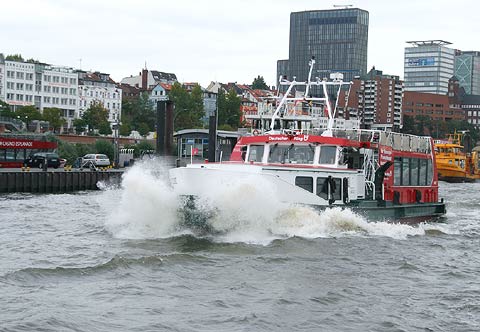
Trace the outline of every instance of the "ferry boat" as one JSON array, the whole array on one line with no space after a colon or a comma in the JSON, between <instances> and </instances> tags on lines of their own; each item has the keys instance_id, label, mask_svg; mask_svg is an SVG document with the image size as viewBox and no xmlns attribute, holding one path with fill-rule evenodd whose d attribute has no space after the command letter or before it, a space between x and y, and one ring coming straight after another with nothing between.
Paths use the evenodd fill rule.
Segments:
<instances>
[{"instance_id":1,"label":"ferry boat","mask_svg":"<svg viewBox=\"0 0 480 332\"><path fill-rule=\"evenodd\" d=\"M439 180L453 183L464 182L473 182L477 179L480 179L479 156L478 151L474 149L472 152L465 152L465 148L462 144L463 132L456 132L453 134L449 134L447 140L435 140L435 150L438 176Z\"/></svg>"},{"instance_id":2,"label":"ferry boat","mask_svg":"<svg viewBox=\"0 0 480 332\"><path fill-rule=\"evenodd\" d=\"M438 182L433 141L431 137L423 137L385 131L357 129L340 129L334 127L338 99L332 104L328 93L334 88L338 96L341 88L346 85L350 86L352 82L343 82L343 75L337 72L330 75L331 80L315 78L311 79L315 59L311 58L308 81L303 82L281 78L279 84L289 86L268 122L269 126L255 128L251 134L243 136L239 139L228 162L191 164L169 170L170 181L176 193L191 198L187 200L192 208L195 197L200 196L211 187L229 187L240 179L250 179L249 183L268 184L273 187L277 196L282 202L310 206L320 210L333 207L348 208L366 216L368 220L419 221L436 218L446 213L445 202L438 197ZM289 110L300 102L313 112L308 116L302 111L296 119ZM326 118L326 128L317 128L315 124L318 119L313 113ZM302 86L306 91L302 96L292 96L292 90ZM315 89L323 92L322 97L312 96L310 92ZM313 105L320 105L315 113Z\"/></svg>"}]
</instances>

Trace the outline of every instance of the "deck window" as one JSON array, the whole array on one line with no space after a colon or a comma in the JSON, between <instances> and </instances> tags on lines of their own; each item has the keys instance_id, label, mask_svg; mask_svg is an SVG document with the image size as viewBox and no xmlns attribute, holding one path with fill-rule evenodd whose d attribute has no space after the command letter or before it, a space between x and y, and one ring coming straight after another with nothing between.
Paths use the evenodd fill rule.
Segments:
<instances>
[{"instance_id":1,"label":"deck window","mask_svg":"<svg viewBox=\"0 0 480 332\"><path fill-rule=\"evenodd\" d=\"M249 162L262 162L262 160L264 152L264 145L251 145L248 159Z\"/></svg>"},{"instance_id":2,"label":"deck window","mask_svg":"<svg viewBox=\"0 0 480 332\"><path fill-rule=\"evenodd\" d=\"M427 184L429 187L432 183L433 179L433 168L432 161L433 160L429 159L427 161Z\"/></svg>"},{"instance_id":3,"label":"deck window","mask_svg":"<svg viewBox=\"0 0 480 332\"><path fill-rule=\"evenodd\" d=\"M324 177L318 177L317 179L316 192L317 196L318 196L326 200L328 200L329 199L328 194L328 178ZM337 200L341 200L342 186L342 179L340 178L333 178L333 187L330 189L334 199Z\"/></svg>"},{"instance_id":4,"label":"deck window","mask_svg":"<svg viewBox=\"0 0 480 332\"><path fill-rule=\"evenodd\" d=\"M405 186L409 186L410 184L410 159L408 158L403 158L402 163L402 181L401 185Z\"/></svg>"},{"instance_id":5,"label":"deck window","mask_svg":"<svg viewBox=\"0 0 480 332\"><path fill-rule=\"evenodd\" d=\"M419 163L420 159L414 158L410 158L410 177L411 175L410 184L412 186L418 186L419 184Z\"/></svg>"},{"instance_id":6,"label":"deck window","mask_svg":"<svg viewBox=\"0 0 480 332\"><path fill-rule=\"evenodd\" d=\"M297 176L295 179L295 185L308 191L313 193L313 178L311 177Z\"/></svg>"},{"instance_id":7,"label":"deck window","mask_svg":"<svg viewBox=\"0 0 480 332\"><path fill-rule=\"evenodd\" d=\"M396 186L400 186L402 182L402 158L398 157L395 157L394 162L394 185Z\"/></svg>"},{"instance_id":8,"label":"deck window","mask_svg":"<svg viewBox=\"0 0 480 332\"><path fill-rule=\"evenodd\" d=\"M319 163L322 164L335 164L335 159L337 147L335 146L322 146L320 152L320 158Z\"/></svg>"},{"instance_id":9,"label":"deck window","mask_svg":"<svg viewBox=\"0 0 480 332\"><path fill-rule=\"evenodd\" d=\"M420 162L419 171L419 185L422 186L426 186L427 184L427 159L420 159L419 162Z\"/></svg>"}]
</instances>

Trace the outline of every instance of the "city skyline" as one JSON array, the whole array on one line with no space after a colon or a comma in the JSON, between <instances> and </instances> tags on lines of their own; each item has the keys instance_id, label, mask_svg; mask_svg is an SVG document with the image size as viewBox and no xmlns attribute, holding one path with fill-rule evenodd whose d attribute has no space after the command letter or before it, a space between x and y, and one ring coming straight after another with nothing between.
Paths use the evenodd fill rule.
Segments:
<instances>
[{"instance_id":1,"label":"city skyline","mask_svg":"<svg viewBox=\"0 0 480 332\"><path fill-rule=\"evenodd\" d=\"M308 10L334 9L333 3L313 1L264 1L260 3L246 1L235 7L231 3L218 1L198 2L183 0L174 3L138 2L134 5L128 1L106 1L99 3L89 0L79 3L64 1L42 1L20 0L15 2L1 4L7 14L0 23L1 52L5 54L21 54L25 59L32 58L56 65L63 65L80 69L107 72L117 82L126 77L137 74L146 65L148 69L175 73L181 82L197 82L206 87L210 81L249 83L258 75L263 76L269 85L276 85L276 60L288 57L290 12ZM451 47L467 51L480 49L479 42L471 39L480 29L474 25L476 9L480 7L475 1L456 1L456 9L461 10L462 15L453 15L451 2L437 0L434 4L410 1L405 1L393 7L391 3L379 1L357 1L347 2L355 8L367 10L370 15L367 70L374 67L403 78L404 49L408 40L420 40L441 39L452 43Z\"/></svg>"}]
</instances>

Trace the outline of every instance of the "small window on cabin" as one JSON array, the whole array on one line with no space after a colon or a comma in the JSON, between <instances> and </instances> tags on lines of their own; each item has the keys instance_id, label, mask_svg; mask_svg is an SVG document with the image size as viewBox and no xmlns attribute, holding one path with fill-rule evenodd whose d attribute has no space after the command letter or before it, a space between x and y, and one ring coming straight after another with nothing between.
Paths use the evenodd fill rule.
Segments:
<instances>
[{"instance_id":1,"label":"small window on cabin","mask_svg":"<svg viewBox=\"0 0 480 332\"><path fill-rule=\"evenodd\" d=\"M320 158L319 163L322 164L335 164L335 159L337 147L335 146L322 146L320 150Z\"/></svg>"},{"instance_id":2,"label":"small window on cabin","mask_svg":"<svg viewBox=\"0 0 480 332\"><path fill-rule=\"evenodd\" d=\"M419 159L415 158L411 158L410 161L410 171L411 181L410 185L414 186L418 186L419 184Z\"/></svg>"},{"instance_id":3,"label":"small window on cabin","mask_svg":"<svg viewBox=\"0 0 480 332\"><path fill-rule=\"evenodd\" d=\"M410 159L408 158L403 158L402 163L402 185L405 186L409 186L410 184Z\"/></svg>"},{"instance_id":4,"label":"small window on cabin","mask_svg":"<svg viewBox=\"0 0 480 332\"><path fill-rule=\"evenodd\" d=\"M394 162L394 185L396 186L400 186L402 182L402 158L398 157L395 157Z\"/></svg>"},{"instance_id":5,"label":"small window on cabin","mask_svg":"<svg viewBox=\"0 0 480 332\"><path fill-rule=\"evenodd\" d=\"M313 193L313 179L314 178L310 177L297 176L295 179L295 185L308 191Z\"/></svg>"},{"instance_id":6,"label":"small window on cabin","mask_svg":"<svg viewBox=\"0 0 480 332\"><path fill-rule=\"evenodd\" d=\"M427 161L427 186L431 185L433 180L433 166L432 161L433 160L429 159Z\"/></svg>"},{"instance_id":7,"label":"small window on cabin","mask_svg":"<svg viewBox=\"0 0 480 332\"><path fill-rule=\"evenodd\" d=\"M262 162L262 160L264 152L264 145L250 145L250 150L248 160L250 162Z\"/></svg>"},{"instance_id":8,"label":"small window on cabin","mask_svg":"<svg viewBox=\"0 0 480 332\"><path fill-rule=\"evenodd\" d=\"M419 170L419 185L422 186L426 186L427 184L427 159L420 159L419 162L420 163Z\"/></svg>"},{"instance_id":9,"label":"small window on cabin","mask_svg":"<svg viewBox=\"0 0 480 332\"><path fill-rule=\"evenodd\" d=\"M341 200L342 186L342 179L340 178L333 178L329 188L328 178L324 177L318 177L317 179L316 192L317 196L318 196L326 200L330 199L329 198L328 194L330 189L330 194L332 195L335 200Z\"/></svg>"}]
</instances>

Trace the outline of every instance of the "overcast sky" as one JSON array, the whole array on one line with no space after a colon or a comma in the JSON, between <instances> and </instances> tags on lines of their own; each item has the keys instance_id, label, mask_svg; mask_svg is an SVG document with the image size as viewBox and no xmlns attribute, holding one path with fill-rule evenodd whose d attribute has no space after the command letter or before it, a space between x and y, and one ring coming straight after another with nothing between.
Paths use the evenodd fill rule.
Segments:
<instances>
[{"instance_id":1,"label":"overcast sky","mask_svg":"<svg viewBox=\"0 0 480 332\"><path fill-rule=\"evenodd\" d=\"M305 0L248 0L244 1L156 0L83 0L79 1L63 0L3 0L0 4L2 15L0 22L0 51L3 55L20 53L25 58L33 58L47 63L109 73L116 82L124 77L137 74L146 64L148 69L175 73L180 82L198 82L204 87L211 81L234 82L250 84L257 75L262 75L269 85L276 85L276 60L288 58L289 30L289 14L294 11L332 9L334 4L340 5L347 4L369 11L368 70L374 65L385 73L403 76L403 57L406 41L440 39L452 42L451 48L466 50L480 50L480 2L473 0L400 0L396 1L378 0L315 1Z\"/></svg>"}]
</instances>

